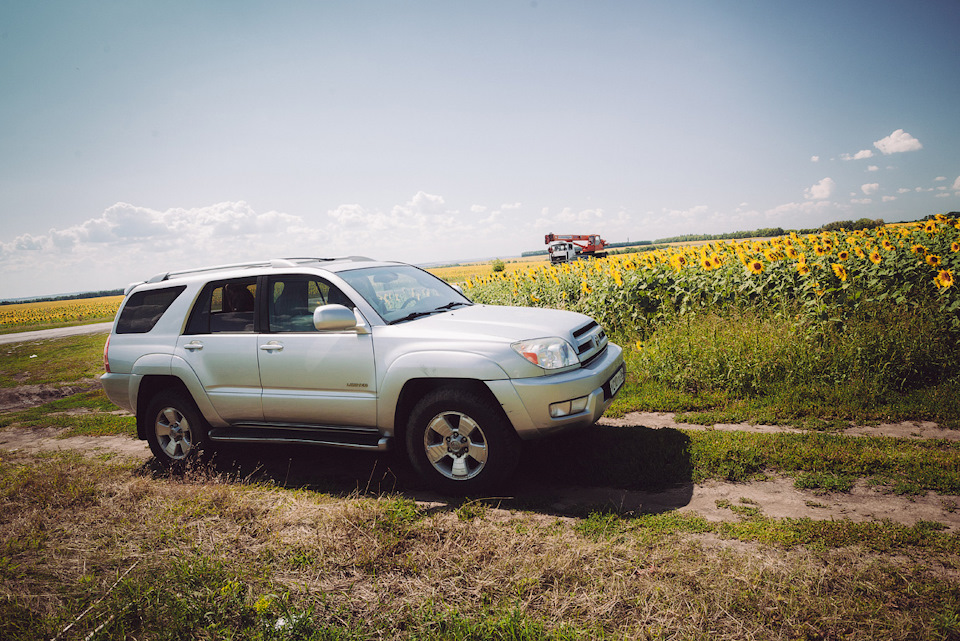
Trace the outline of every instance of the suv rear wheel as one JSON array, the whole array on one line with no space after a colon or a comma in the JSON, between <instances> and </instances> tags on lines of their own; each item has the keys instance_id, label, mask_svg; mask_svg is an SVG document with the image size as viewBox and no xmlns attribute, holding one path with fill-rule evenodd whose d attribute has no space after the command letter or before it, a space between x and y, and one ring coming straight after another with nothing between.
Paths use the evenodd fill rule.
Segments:
<instances>
[{"instance_id":1,"label":"suv rear wheel","mask_svg":"<svg viewBox=\"0 0 960 641\"><path fill-rule=\"evenodd\" d=\"M187 463L197 459L206 445L206 424L192 399L180 392L164 391L155 396L148 407L146 417L149 422L147 428L147 440L154 455L159 462L166 467L182 467Z\"/></svg>"},{"instance_id":2,"label":"suv rear wheel","mask_svg":"<svg viewBox=\"0 0 960 641\"><path fill-rule=\"evenodd\" d=\"M441 388L427 394L414 408L407 423L406 438L407 453L416 471L432 485L449 494L472 494L492 488L507 478L514 470L518 461L521 443L512 427L488 399L470 390L455 388Z\"/></svg>"}]
</instances>

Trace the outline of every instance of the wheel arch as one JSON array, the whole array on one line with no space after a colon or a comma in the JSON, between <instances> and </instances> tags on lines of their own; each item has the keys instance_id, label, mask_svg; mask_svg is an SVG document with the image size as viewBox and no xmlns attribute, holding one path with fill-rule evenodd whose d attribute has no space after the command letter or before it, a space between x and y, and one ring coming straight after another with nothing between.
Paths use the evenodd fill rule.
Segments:
<instances>
[{"instance_id":1,"label":"wheel arch","mask_svg":"<svg viewBox=\"0 0 960 641\"><path fill-rule=\"evenodd\" d=\"M184 382L174 375L147 375L142 377L139 387L137 397L136 417L137 435L139 439L146 440L148 425L150 419L147 415L147 411L153 399L160 393L166 391L173 391L194 399Z\"/></svg>"},{"instance_id":2,"label":"wheel arch","mask_svg":"<svg viewBox=\"0 0 960 641\"><path fill-rule=\"evenodd\" d=\"M394 417L394 440L402 444L406 437L407 422L414 408L423 397L436 390L444 388L458 389L471 392L485 398L496 411L501 414L508 425L512 425L497 398L487 385L481 380L462 378L441 378L428 377L411 379L405 383L397 400Z\"/></svg>"}]
</instances>

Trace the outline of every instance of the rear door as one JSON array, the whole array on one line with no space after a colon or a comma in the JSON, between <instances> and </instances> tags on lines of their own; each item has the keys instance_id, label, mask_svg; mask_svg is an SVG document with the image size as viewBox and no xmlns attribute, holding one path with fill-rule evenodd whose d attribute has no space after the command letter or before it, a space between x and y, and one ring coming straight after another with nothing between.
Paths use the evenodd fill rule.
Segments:
<instances>
[{"instance_id":1,"label":"rear door","mask_svg":"<svg viewBox=\"0 0 960 641\"><path fill-rule=\"evenodd\" d=\"M257 281L256 277L210 282L202 291L188 322L186 330L178 339L176 354L182 358L193 368L218 414L225 420L232 423L262 420L261 391L257 347L255 304Z\"/></svg>"},{"instance_id":2,"label":"rear door","mask_svg":"<svg viewBox=\"0 0 960 641\"><path fill-rule=\"evenodd\" d=\"M320 305L336 303L353 308L353 303L337 288L325 280L315 276L294 274L268 277L262 295L267 297L265 324L257 338L263 414L265 422L276 425L376 426L376 381L372 335L354 330L318 332L313 325L313 311Z\"/></svg>"}]
</instances>

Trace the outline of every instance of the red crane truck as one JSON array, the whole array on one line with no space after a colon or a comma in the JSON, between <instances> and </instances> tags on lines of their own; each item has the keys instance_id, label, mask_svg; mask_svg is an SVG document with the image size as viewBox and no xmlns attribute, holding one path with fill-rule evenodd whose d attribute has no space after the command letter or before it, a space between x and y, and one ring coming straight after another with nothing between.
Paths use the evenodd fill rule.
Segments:
<instances>
[{"instance_id":1,"label":"red crane truck","mask_svg":"<svg viewBox=\"0 0 960 641\"><path fill-rule=\"evenodd\" d=\"M578 235L548 233L545 237L545 242L548 246L547 250L551 263L558 263L576 260L583 258L602 258L608 255L605 251L606 241L596 234Z\"/></svg>"}]
</instances>

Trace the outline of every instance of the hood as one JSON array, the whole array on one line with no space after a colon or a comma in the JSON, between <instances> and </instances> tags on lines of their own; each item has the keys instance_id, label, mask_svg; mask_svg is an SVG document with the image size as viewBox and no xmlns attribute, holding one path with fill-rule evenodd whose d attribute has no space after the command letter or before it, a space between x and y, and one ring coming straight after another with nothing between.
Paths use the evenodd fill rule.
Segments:
<instances>
[{"instance_id":1,"label":"hood","mask_svg":"<svg viewBox=\"0 0 960 641\"><path fill-rule=\"evenodd\" d=\"M472 305L401 324L394 327L404 326L419 334L427 332L433 335L445 335L458 334L475 338L499 339L513 341L552 336L558 336L571 341L573 332L593 322L589 317L575 312L551 309L486 305Z\"/></svg>"}]
</instances>

